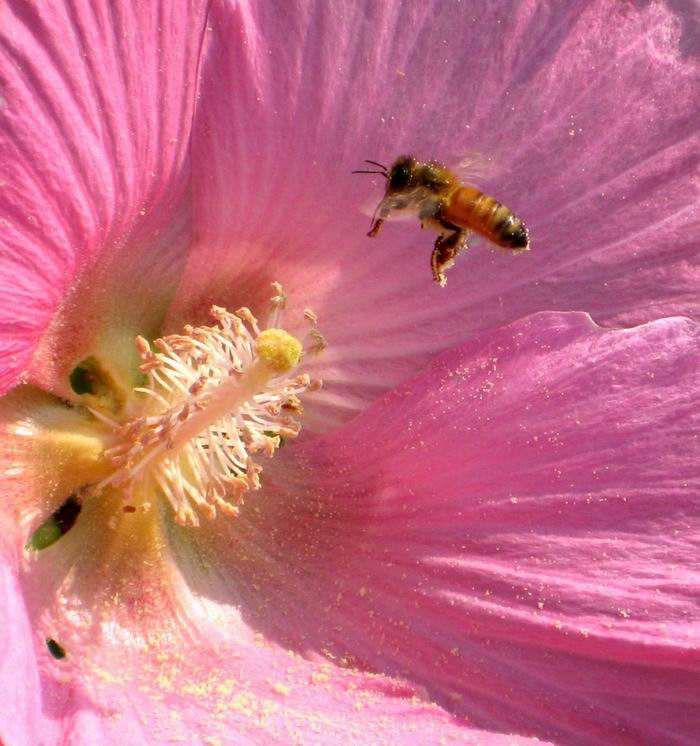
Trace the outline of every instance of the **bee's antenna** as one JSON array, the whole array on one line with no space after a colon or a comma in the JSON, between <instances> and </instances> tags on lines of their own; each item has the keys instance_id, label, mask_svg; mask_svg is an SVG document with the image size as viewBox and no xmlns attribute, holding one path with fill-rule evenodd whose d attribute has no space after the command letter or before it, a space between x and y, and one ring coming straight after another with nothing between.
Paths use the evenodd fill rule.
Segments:
<instances>
[{"instance_id":1,"label":"bee's antenna","mask_svg":"<svg viewBox=\"0 0 700 746\"><path fill-rule=\"evenodd\" d=\"M365 159L365 162L371 164L371 165L375 165L382 169L384 172L388 171L387 167L384 165L378 162L371 160Z\"/></svg>"},{"instance_id":2,"label":"bee's antenna","mask_svg":"<svg viewBox=\"0 0 700 746\"><path fill-rule=\"evenodd\" d=\"M388 173L384 171L368 170L354 170L350 173L356 174L354 173L367 174L378 174L383 176L388 179L389 177Z\"/></svg>"}]
</instances>

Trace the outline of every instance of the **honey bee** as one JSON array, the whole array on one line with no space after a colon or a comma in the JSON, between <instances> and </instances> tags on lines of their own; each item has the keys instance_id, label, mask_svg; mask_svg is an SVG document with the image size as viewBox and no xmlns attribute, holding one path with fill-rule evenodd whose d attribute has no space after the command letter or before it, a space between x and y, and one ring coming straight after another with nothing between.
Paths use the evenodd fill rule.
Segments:
<instances>
[{"instance_id":1,"label":"honey bee","mask_svg":"<svg viewBox=\"0 0 700 746\"><path fill-rule=\"evenodd\" d=\"M404 210L416 213L423 226L439 232L431 257L431 266L434 279L442 288L446 285L445 271L453 265L456 257L467 245L471 232L480 235L496 246L515 254L529 250L529 234L523 223L504 205L492 197L486 195L474 186L462 183L459 177L442 164L433 161L421 162L410 156L401 156L389 168L375 161L366 161L382 170L359 170L352 173L377 173L388 179L385 194L375 211L368 237L375 237L392 211Z\"/></svg>"}]
</instances>

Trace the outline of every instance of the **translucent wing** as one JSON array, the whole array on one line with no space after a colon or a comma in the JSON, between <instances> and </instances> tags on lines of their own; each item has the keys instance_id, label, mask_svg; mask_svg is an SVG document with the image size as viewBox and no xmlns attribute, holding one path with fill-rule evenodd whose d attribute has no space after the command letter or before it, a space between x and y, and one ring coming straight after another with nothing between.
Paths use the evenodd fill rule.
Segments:
<instances>
[{"instance_id":1,"label":"translucent wing","mask_svg":"<svg viewBox=\"0 0 700 746\"><path fill-rule=\"evenodd\" d=\"M501 159L498 154L491 152L468 151L457 155L455 159L449 165L460 180L466 183L473 183L478 184L496 178L501 170Z\"/></svg>"}]
</instances>

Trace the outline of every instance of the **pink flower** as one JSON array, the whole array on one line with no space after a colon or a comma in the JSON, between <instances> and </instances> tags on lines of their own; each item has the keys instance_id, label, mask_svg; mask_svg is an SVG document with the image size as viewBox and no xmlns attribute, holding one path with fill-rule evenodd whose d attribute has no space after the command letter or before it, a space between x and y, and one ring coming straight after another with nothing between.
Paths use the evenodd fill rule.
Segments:
<instances>
[{"instance_id":1,"label":"pink flower","mask_svg":"<svg viewBox=\"0 0 700 746\"><path fill-rule=\"evenodd\" d=\"M6 653L0 663L0 739L5 743L491 743L541 739L561 743L691 743L700 727L698 569L698 340L697 311L698 29L660 4L580 3L553 10L531 3L239 4L227 2L47 4L6 2L0 24L2 208L0 323L4 485L0 614ZM348 173L366 158L389 160L405 150L452 164L475 152L495 165L479 185L514 209L530 228L533 251L511 258L476 245L459 258L443 291L431 282L428 260L433 240L412 223L389 225L371 242L362 209L379 201L383 184ZM264 322L273 280L289 295L280 325L304 339L311 307L330 345L316 358L309 335L301 368L325 383L316 393L298 375L289 337L257 338L254 322L216 311L217 331L195 330L158 348L140 343L204 324L211 307L249 306ZM205 444L189 432L220 397L240 419L204 425ZM53 513L64 534L39 551L24 546ZM292 437L297 394L303 402L301 438L280 450L278 436Z\"/></svg>"}]
</instances>

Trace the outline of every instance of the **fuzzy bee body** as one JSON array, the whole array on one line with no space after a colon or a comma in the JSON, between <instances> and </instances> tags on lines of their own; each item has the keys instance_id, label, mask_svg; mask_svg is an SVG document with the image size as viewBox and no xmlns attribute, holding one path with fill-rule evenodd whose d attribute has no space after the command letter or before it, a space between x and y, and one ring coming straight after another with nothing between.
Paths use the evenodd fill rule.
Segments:
<instances>
[{"instance_id":1,"label":"fuzzy bee body","mask_svg":"<svg viewBox=\"0 0 700 746\"><path fill-rule=\"evenodd\" d=\"M529 234L522 221L513 214L510 209L494 198L485 194L474 186L462 183L459 177L442 164L435 162L420 162L411 156L401 156L388 169L378 164L383 170L368 173L382 173L388 180L385 195L376 210L369 236L376 236L386 218L395 210L409 210L415 212L423 225L437 231L439 235L435 243L431 259L431 265L434 279L441 287L446 285L445 271L452 266L457 255L466 247L470 233L478 234L494 245L512 254L529 250Z\"/></svg>"}]
</instances>

